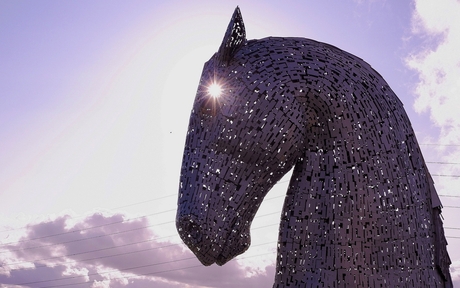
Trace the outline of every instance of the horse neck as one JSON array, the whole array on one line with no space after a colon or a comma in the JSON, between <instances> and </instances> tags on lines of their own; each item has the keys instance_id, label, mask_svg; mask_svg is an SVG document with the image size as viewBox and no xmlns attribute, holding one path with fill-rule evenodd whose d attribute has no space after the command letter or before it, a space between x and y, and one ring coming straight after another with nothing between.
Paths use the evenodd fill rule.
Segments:
<instances>
[{"instance_id":1,"label":"horse neck","mask_svg":"<svg viewBox=\"0 0 460 288\"><path fill-rule=\"evenodd\" d=\"M328 277L336 281L340 271L355 271L342 274L359 273L344 282L349 285L362 287L378 285L369 282L373 275L394 280L382 285L398 286L399 280L390 275L402 275L400 279L414 275L419 278L429 274L435 286L439 283L439 275L433 272L434 251L422 251L424 247L434 245L429 177L419 148L409 121L400 102L384 81L376 78L373 82L354 84L338 92L333 86L321 88L321 94L311 94L305 102L310 107L306 110L316 115L317 122L308 128L305 154L295 166L282 212L279 239L276 283L299 285L310 278L314 282Z\"/></svg>"}]
</instances>

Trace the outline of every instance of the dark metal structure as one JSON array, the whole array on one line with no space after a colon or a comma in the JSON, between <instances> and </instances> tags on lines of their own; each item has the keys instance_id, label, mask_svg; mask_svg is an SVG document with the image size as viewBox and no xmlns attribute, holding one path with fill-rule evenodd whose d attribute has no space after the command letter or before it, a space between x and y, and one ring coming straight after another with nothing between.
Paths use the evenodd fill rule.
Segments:
<instances>
[{"instance_id":1,"label":"dark metal structure","mask_svg":"<svg viewBox=\"0 0 460 288\"><path fill-rule=\"evenodd\" d=\"M205 64L190 119L181 172L177 217L177 228L182 239L205 266L214 263L222 265L248 248L250 244L250 225L266 193L288 170L294 169L285 200L280 224L276 275L274 287L451 287L449 268L450 263L440 215L441 205L409 120L400 101L381 76L360 58L327 44L301 38L269 38L247 41L242 16L237 7L218 52Z\"/></svg>"}]
</instances>

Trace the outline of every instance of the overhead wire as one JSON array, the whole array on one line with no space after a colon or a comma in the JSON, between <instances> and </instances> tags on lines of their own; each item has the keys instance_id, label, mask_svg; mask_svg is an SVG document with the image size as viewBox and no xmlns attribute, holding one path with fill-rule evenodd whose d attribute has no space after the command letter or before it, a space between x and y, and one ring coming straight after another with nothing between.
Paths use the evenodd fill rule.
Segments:
<instances>
[{"instance_id":1,"label":"overhead wire","mask_svg":"<svg viewBox=\"0 0 460 288\"><path fill-rule=\"evenodd\" d=\"M55 243L41 245L28 247L23 247L16 249L8 250L4 251L0 251L0 254L4 253L21 251L42 248L50 247L59 245L84 241L121 234L124 233L145 229L150 227L163 225L173 223L175 220L165 222L147 225L130 229L108 233L102 235L98 235L84 238L71 240ZM175 235L167 236L152 238L138 242L122 245L123 246L133 245L156 240L171 237ZM254 219L258 218L281 213L281 211L273 212L261 215L257 215ZM7 244L3 244L0 248L9 245L22 243L27 241L25 240L14 242L10 242ZM253 227L252 230L256 230L262 228L280 224L276 223L274 224L270 224L260 227ZM460 208L459 206L452 206L448 205L443 208ZM42 237L30 239L32 241L39 239L46 238L52 236L45 236L47 237ZM122 246L115 246L109 249L116 249ZM91 253L89 252L82 252L77 254L82 254ZM58 256L61 257L72 256L70 255ZM43 260L45 259L36 259L36 261ZM92 251L93 253L98 251ZM73 231L68 233L73 233ZM110 223L109 225L114 223Z\"/></svg>"},{"instance_id":2,"label":"overhead wire","mask_svg":"<svg viewBox=\"0 0 460 288\"><path fill-rule=\"evenodd\" d=\"M30 242L47 238L65 235L72 234L76 234L80 232L87 231L92 229L104 227L116 224L127 223L137 219L145 218L149 217L153 215L157 215L169 212L175 211L177 209L170 209L154 213L118 221L87 227L66 232L57 233L44 236L18 240L0 244L0 248L26 242ZM113 233L107 233L103 235L97 235L81 239L72 240L56 243L38 246L22 248L23 249L30 249L47 247L57 245L64 244L98 238L106 236L110 236L142 229L152 227L152 226L170 224L175 222L175 219L170 221L146 225L121 231L111 232ZM278 198L284 197L285 195L276 196L268 197L264 201L269 201ZM267 214L261 215L257 215L256 218L261 217L281 212L272 212ZM17 251L16 249L11 251ZM0 252L0 254L5 252Z\"/></svg>"},{"instance_id":3,"label":"overhead wire","mask_svg":"<svg viewBox=\"0 0 460 288\"><path fill-rule=\"evenodd\" d=\"M438 194L438 196L443 197L449 197L460 198L460 195L452 195L442 194Z\"/></svg>"},{"instance_id":4,"label":"overhead wire","mask_svg":"<svg viewBox=\"0 0 460 288\"><path fill-rule=\"evenodd\" d=\"M168 198L175 196L177 197L177 193L172 193L174 194L170 194L163 196L159 197L138 202L133 203L125 205L112 208L109 209L111 210L117 210L128 207L145 204L146 203L153 202ZM18 230L20 230L28 227L30 225L26 225L21 227L9 229L0 230L0 233L4 232L8 232ZM72 217L72 219L77 219L81 218L88 217L88 215L79 215L81 216Z\"/></svg>"},{"instance_id":5,"label":"overhead wire","mask_svg":"<svg viewBox=\"0 0 460 288\"><path fill-rule=\"evenodd\" d=\"M125 223L130 222L137 219L141 219L169 212L176 211L176 208L172 209L171 209L159 212L144 215L136 217L116 221L98 225L73 230L65 232L57 233L44 236L36 237L10 242L0 244L0 248L7 245L13 244L38 240L46 238L65 235L70 234L75 234L80 232L87 231L92 229L104 227L116 224Z\"/></svg>"},{"instance_id":6,"label":"overhead wire","mask_svg":"<svg viewBox=\"0 0 460 288\"><path fill-rule=\"evenodd\" d=\"M193 256L180 259L171 260L162 262L143 265L135 266L128 267L120 269L115 269L110 271L98 272L89 273L85 275L69 276L44 280L35 281L13 284L16 285L27 285L66 280L84 277L94 276L96 275L107 274L115 272L124 272L137 269L156 266L161 265L169 264L182 261L190 260L196 258ZM184 267L162 271L158 271L147 273L141 273L134 276L124 276L119 278L132 278L142 276L152 275L160 273L168 272L186 269L196 267L202 267L202 265L195 265L188 267ZM87 283L92 285L92 282L85 281L85 282L72 283L64 284L49 286L43 286L39 288L45 288L70 286ZM239 259L243 259L253 257L257 257L270 254L275 254L272 252L260 254L243 257L236 257ZM274 244L271 242L268 242L255 245L252 247L265 245L270 244ZM100 257L96 259L112 257L107 255L106 257ZM89 259L85 260L80 261L85 261L94 260L94 259ZM460 237L447 237L450 238L460 238ZM112 255L113 257L122 255ZM112 280L117 278L110 278Z\"/></svg>"},{"instance_id":7,"label":"overhead wire","mask_svg":"<svg viewBox=\"0 0 460 288\"><path fill-rule=\"evenodd\" d=\"M48 247L65 244L95 239L98 238L111 236L143 229L155 226L158 226L173 223L174 220L165 222L145 225L138 227L115 232L78 239L70 240L56 243L40 245L38 246L25 247L17 249L5 251L0 251L0 254L4 253ZM75 234L78 232L86 231L92 229L117 224L128 222L133 220L146 217L145 215L143 216L126 219L122 221L118 221L75 230L54 234L38 237L5 243L1 244L0 248L8 246L16 245L20 243L29 242L51 237L60 236L68 234ZM157 215L173 211L176 209L167 210L155 213L149 214L147 216L153 215ZM274 214L277 214L281 212L280 211L274 212L262 215L257 215L256 218ZM460 208L459 206L445 205L444 208ZM282 197L285 195L281 195L265 199L268 200Z\"/></svg>"},{"instance_id":8,"label":"overhead wire","mask_svg":"<svg viewBox=\"0 0 460 288\"><path fill-rule=\"evenodd\" d=\"M187 257L185 258L172 260L149 264L134 266L124 268L101 272L95 272L89 273L85 275L69 276L51 279L43 280L32 281L30 282L16 283L13 285L27 285L36 284L55 281L60 281L78 278L85 277L94 276L103 274L107 274L121 271L124 272L137 269L156 266L161 265L173 263L186 260L197 259L193 256L191 257ZM265 255L272 254L274 253L265 253L261 255L254 255L243 257L238 257L238 259L242 259L247 258L260 256ZM254 246L260 246L270 244L274 244L271 242L262 243ZM74 285L87 283L87 281L79 283L73 283L70 285ZM48 287L59 287L62 285L57 286L45 286ZM68 285L63 285L61 286L70 286Z\"/></svg>"},{"instance_id":9,"label":"overhead wire","mask_svg":"<svg viewBox=\"0 0 460 288\"><path fill-rule=\"evenodd\" d=\"M453 162L449 162L433 161L427 161L424 163L434 164L449 165L460 165L460 163Z\"/></svg>"},{"instance_id":10,"label":"overhead wire","mask_svg":"<svg viewBox=\"0 0 460 288\"><path fill-rule=\"evenodd\" d=\"M133 206L140 205L151 202L153 202L172 197L177 196L177 192L172 194L166 195L161 197L150 199L129 204L116 207L109 209L112 210L116 210ZM449 165L460 165L460 163L430 161L426 161L426 163ZM8 229L0 230L0 233L5 232L19 230L29 227L27 226L21 226L23 227ZM460 177L460 175L455 175L435 174L431 174L431 176L440 177ZM460 146L460 145L436 144L419 144L422 145L428 145L449 146ZM87 217L87 215L83 215L81 216L74 217L71 219L76 219L80 218ZM289 182L289 180L285 181L281 181L276 184L279 184ZM145 216L138 216L140 217L130 218L131 219L141 218ZM125 221L117 221L113 223L115 224L121 222ZM63 232L63 234L68 233L72 233L70 232ZM42 237L48 237L47 235ZM91 229L92 227L86 228ZM124 220L128 221L129 219ZM154 213L150 215L154 215ZM104 224L100 226L104 226ZM106 224L109 225L111 224ZM54 235L49 235L52 236Z\"/></svg>"},{"instance_id":11,"label":"overhead wire","mask_svg":"<svg viewBox=\"0 0 460 288\"><path fill-rule=\"evenodd\" d=\"M102 224L73 230L71 231L64 232L47 235L38 237L9 242L0 244L0 248L4 246L10 245L22 242L27 242L46 238L51 237L63 235L76 233L93 229L107 226L116 224L129 222L135 220L157 215L169 212L175 211L177 208L167 210L153 213L136 217L129 218L112 222ZM155 201L177 195L173 194L161 197L149 200L148 202ZM271 200L277 198L283 197L286 195L280 195L273 197L267 197L264 201ZM439 194L439 196L444 197L453 197L460 198L460 195L451 195ZM138 202L119 207L127 207L142 204L145 202ZM13 230L18 230L23 229L29 226L25 226L20 228L16 228ZM443 207L450 208L460 208L460 207L448 206ZM282 181L281 183L286 181Z\"/></svg>"},{"instance_id":12,"label":"overhead wire","mask_svg":"<svg viewBox=\"0 0 460 288\"><path fill-rule=\"evenodd\" d=\"M446 144L430 143L422 143L418 145L423 146L452 146L456 147L454 146L460 147L460 144Z\"/></svg>"},{"instance_id":13,"label":"overhead wire","mask_svg":"<svg viewBox=\"0 0 460 288\"><path fill-rule=\"evenodd\" d=\"M98 249L81 252L46 258L36 259L32 260L35 262L47 260L56 259L80 255L84 254L93 253L106 250L119 249L119 248L134 245L155 241L161 239L177 237L175 233L174 235L165 236L161 237L150 238L146 240L138 241L131 243ZM151 226L160 225L155 223L154 225L150 225L122 231L115 233L110 233L93 237L90 237L62 242L49 244L30 247L27 247L0 252L1 253L14 252L33 249L40 248L49 247L76 242L83 241L106 236L110 236L116 234L147 228ZM272 226L279 225L279 223L274 223L252 228L252 230L256 230ZM275 212L267 213L262 215L258 215L254 218L261 218L263 217L281 213L281 211L277 211ZM25 261L10 263L5 263L6 266L9 266L26 262L30 262L31 260ZM159 247L151 247L145 250L151 250L161 248L165 248L167 246L161 246ZM456 206L443 206L450 208L460 208ZM169 221L160 224L171 223L175 221ZM454 228L448 227L444 229L456 229ZM167 245L168 248L175 245ZM122 255L123 253L119 254L115 254L112 256L118 255ZM127 254L136 252L126 252L129 253ZM81 261L87 261L85 260L78 260ZM112 257L111 255L106 257Z\"/></svg>"},{"instance_id":14,"label":"overhead wire","mask_svg":"<svg viewBox=\"0 0 460 288\"><path fill-rule=\"evenodd\" d=\"M67 276L58 278L43 280L13 284L16 285L27 285L58 281L68 280L77 278L93 276L107 274L117 272L125 272L137 269L156 266L161 265L169 264L182 261L190 260L196 258L194 256L185 258L166 261L162 262L143 265L128 267L109 271L89 273L85 275L71 276ZM152 272L148 273L140 273L133 276L125 276L113 278L110 278L110 280L132 278L143 276L153 275L161 273L169 272L200 267L203 265L193 265L191 266ZM63 284L48 286L42 286L39 288L46 288L72 286L82 284L92 284L92 282L84 281L86 282L80 282ZM238 259L243 259L253 257L258 257L274 253L272 252L260 254L243 257L238 257ZM259 246L263 245L274 244L270 242L259 244L253 246ZM460 237L447 237L450 238L460 238Z\"/></svg>"},{"instance_id":15,"label":"overhead wire","mask_svg":"<svg viewBox=\"0 0 460 288\"><path fill-rule=\"evenodd\" d=\"M41 261L68 257L97 252L105 250L118 249L122 247L134 245L142 243L149 242L165 238L168 238L176 236L178 235L170 235L170 236L151 238L150 239L121 245L117 245L112 247L92 250L76 253L58 256L54 257L44 258L18 262L10 263L4 263L4 266L9 266L32 261L35 263ZM169 244L164 246L151 247L144 249L103 256L84 259L80 259L77 261L87 261L119 256L157 249L170 247L175 246L181 244ZM274 223L252 228L252 230L256 230L272 226L279 225L279 223ZM37 246L35 247L27 247L26 249L40 248L43 247L47 247L62 244L64 243L55 243L55 244ZM262 217L280 213L280 211L264 214L257 217ZM83 239L78 239L74 241L70 241L64 242L66 243L87 240L88 238ZM446 238L460 238L460 237L450 236L446 236ZM444 229L460 229L460 228L455 228L447 227ZM16 250L9 250L12 252L22 250L26 250L24 249L20 249ZM42 267L46 267L46 264L41 266L37 266L36 268Z\"/></svg>"},{"instance_id":16,"label":"overhead wire","mask_svg":"<svg viewBox=\"0 0 460 288\"><path fill-rule=\"evenodd\" d=\"M139 250L121 253L109 255L104 256L78 260L79 261L87 261L100 259L112 257L120 256L128 254L132 254L154 249L165 248L177 245L182 245L180 244L171 244L165 246L157 247L153 247L146 249ZM180 261L187 260L191 258L196 258L191 256L190 258L168 261L163 263L157 263L146 265L125 268L107 272L108 273L119 271L123 272L136 269L147 267L155 266L163 264L168 264L174 262ZM25 285L41 283L55 281L66 280L75 278L81 276L71 276L73 277L68 277L56 279L45 280L15 284L18 285ZM259 227L254 228L253 230L275 225L278 225L278 223L274 224L270 224ZM75 285L78 283L73 283L71 284L60 285L54 286L45 286L48 287L55 287ZM271 212L273 213L264 214L263 216L279 213L280 212ZM451 236L446 238L460 238L460 237ZM78 282L81 284L88 283L86 282ZM449 226L447 229L451 229ZM96 275L101 273L95 273ZM87 276L92 276L90 275L84 275ZM92 253L88 251L87 253ZM45 258L41 260L46 260ZM178 269L183 269L182 267ZM157 273L156 271L152 273ZM40 260L35 260L38 261Z\"/></svg>"},{"instance_id":17,"label":"overhead wire","mask_svg":"<svg viewBox=\"0 0 460 288\"><path fill-rule=\"evenodd\" d=\"M3 263L2 266L10 266L24 263L28 263L32 262L37 263L46 260L55 260L63 258L74 257L80 255L99 252L108 250L117 249L124 247L136 245L150 242L165 238L170 238L177 237L176 233L175 235L171 235L167 236L159 237L153 239L151 238L146 240L140 241L108 247L97 249L76 253L67 254L59 256L55 256L46 258L42 258L24 261L9 263ZM148 249L136 250L137 251L142 251L151 250L170 247L171 246L181 245L182 244L170 244L163 246L147 248ZM35 268L46 267L46 265L39 265L35 264ZM94 260L94 259L80 259L77 261L85 261ZM130 254L132 252L126 252L126 254ZM120 254L112 254L118 256L122 254ZM104 257L100 258L106 258L111 256ZM99 260L99 258L94 258Z\"/></svg>"},{"instance_id":18,"label":"overhead wire","mask_svg":"<svg viewBox=\"0 0 460 288\"><path fill-rule=\"evenodd\" d=\"M203 265L199 264L198 265L194 265L185 267L170 269L161 271L157 271L153 272L136 274L135 276L126 276L111 278L110 280L133 278L135 277L152 275L164 273L168 272L172 272L182 270L194 268L203 267ZM62 287L67 286L71 286L81 284L94 284L91 282L81 282L77 283L71 283L62 285L52 286L38 287L41 288ZM239 256L235 258L239 260L244 259L245 259L273 254L274 253L270 252L268 253L264 253L255 255L245 256ZM270 243L265 243L261 245L270 244L272 243Z\"/></svg>"},{"instance_id":19,"label":"overhead wire","mask_svg":"<svg viewBox=\"0 0 460 288\"><path fill-rule=\"evenodd\" d=\"M125 219L121 221L117 221L71 231L54 234L30 239L26 239L15 242L4 243L0 245L0 247L17 243L22 242L38 240L50 237L79 232L92 229L99 228L104 226L118 224L131 221L138 219L173 211L173 209L163 211L137 217ZM154 249L165 248L182 244L169 244L169 245L158 247L153 247L146 249L127 252L104 256L102 258L121 256L125 254L132 254ZM169 221L163 223L145 226L109 234L88 238L89 239L107 236L143 229L154 226L173 222L175 221ZM112 209L119 209L142 204L149 202L157 201L160 199L176 196L178 194L172 194L161 197L141 202L134 203L118 207ZM78 240L62 242L49 245L44 245L30 248L30 249L70 243L70 242L83 241L87 239L78 239ZM117 246L112 248L97 249L97 250L83 252L77 254L86 254L104 250L120 248L122 246ZM429 163L447 165L458 165L459 163L437 162L426 162ZM131 243L123 246L139 244L139 243L153 241L159 239L159 238L155 238L135 243ZM432 176L449 177L460 177L460 175L440 175L432 174ZM264 226L252 228L253 230L276 225L280 223L270 224ZM92 258L77 260L79 261L87 261L101 259L98 257ZM441 197L456 197L460 198L458 195L450 195L440 194ZM446 236L446 238L460 239L460 237L454 236ZM35 261L40 261L53 259L57 257L49 258L39 259ZM457 206L443 206L446 208L460 208ZM460 230L460 228L446 227L446 229ZM60 258L72 256L75 254L68 254L70 255L58 256ZM68 286L66 285L59 285L57 286L46 286L49 287ZM274 212L265 215L275 214L281 212ZM23 262L17 262L15 263L10 263L10 265L21 263ZM275 198L284 197L285 195L273 197ZM132 269L136 269L143 266L129 268ZM162 263L152 264L153 265L159 265ZM171 237L173 236L166 236L161 238ZM198 267L202 265L192 266L194 267ZM39 282L29 282L32 283L41 283ZM114 270L118 272L123 270ZM77 284L68 284L72 286ZM163 273L161 272L153 272L156 273ZM288 182L287 180L282 182ZM179 259L181 262L183 259ZM178 268L179 270L184 268ZM28 227L26 226L22 228ZM26 262L30 261L23 261Z\"/></svg>"},{"instance_id":20,"label":"overhead wire","mask_svg":"<svg viewBox=\"0 0 460 288\"><path fill-rule=\"evenodd\" d=\"M124 208L145 204L151 202L153 202L172 197L177 197L177 193L173 193L161 197L150 199L129 204L116 207L112 208L109 209L112 210L118 210ZM454 162L429 161L425 162L430 164L453 165L460 165L460 163ZM455 178L460 177L460 175L456 175L436 174L431 174L431 176L440 177L453 177ZM5 232L7 232L27 228L27 226L23 226L23 227L8 229L0 230L0 233ZM422 145L428 145L449 146L460 146L460 145L440 144L419 144ZM86 215L82 215L82 216L73 217L73 219L84 218L82 217L87 217ZM276 184L278 184L285 183L289 181L281 181Z\"/></svg>"},{"instance_id":21,"label":"overhead wire","mask_svg":"<svg viewBox=\"0 0 460 288\"><path fill-rule=\"evenodd\" d=\"M118 249L118 248L140 244L159 240L160 239L177 237L177 233L173 235L158 237L126 244L121 245L117 245L110 247L106 248L102 248L78 253L73 253L64 255L45 258L36 259L25 261L10 263L4 263L3 266L10 266L23 263L36 262L55 259L63 258L85 254L98 252L106 250ZM70 241L50 244L32 247L28 247L0 252L1 253L15 252L20 251L33 249L38 248L48 247L75 242L82 241L98 237L78 239ZM173 246L179 245L181 244L173 244L164 246L157 247L153 247L137 251L144 251L151 250ZM269 224L252 228L252 230L257 230L276 225L279 225L279 222L274 224ZM256 218L260 218L276 214L280 214L281 210L276 212L272 212L256 216ZM126 254L131 254L136 252L126 252ZM103 236L109 236L112 234L106 234ZM115 254L119 256L125 253ZM107 258L112 256L102 257L103 258ZM90 261L88 260L78 260L81 261ZM42 266L35 266L37 268ZM98 257L94 258L98 260Z\"/></svg>"},{"instance_id":22,"label":"overhead wire","mask_svg":"<svg viewBox=\"0 0 460 288\"><path fill-rule=\"evenodd\" d=\"M173 197L173 196L177 197L177 193L173 193L163 196L143 201L133 203L121 206L110 208L110 210L117 210L123 208L139 205L145 204L145 203L158 201L167 198ZM163 212L154 213L137 217L125 219L126 220L116 221L112 223L115 224L122 222L126 222L132 220L142 218L146 216L152 216L158 214L164 213L166 211L161 211ZM30 225L20 227L16 228L1 230L0 229L0 233L4 232L8 232L17 230L21 230L29 227ZM102 224L98 226L94 226L80 229L76 230L75 231L78 231L86 229L91 229L94 227L100 227L110 225L110 223L105 223L107 224ZM277 198L283 197L286 195L282 195L278 196L270 197L265 198L265 201L270 200ZM88 215L80 215L82 216L72 217L72 219L77 219L81 218L88 217ZM289 180L284 181L280 181L276 183L276 185L289 182ZM66 232L55 234L56 235L71 233L74 231L70 231ZM167 212L174 211L177 209L175 208L173 209L167 210ZM0 244L0 248L3 245L9 243ZM48 237L47 235L42 237ZM49 236L54 236L53 234Z\"/></svg>"}]
</instances>

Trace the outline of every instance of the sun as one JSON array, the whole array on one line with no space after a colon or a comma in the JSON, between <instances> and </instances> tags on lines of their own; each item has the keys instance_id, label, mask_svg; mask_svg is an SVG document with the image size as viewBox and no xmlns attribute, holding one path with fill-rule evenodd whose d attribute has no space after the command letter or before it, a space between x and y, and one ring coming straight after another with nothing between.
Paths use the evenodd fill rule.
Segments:
<instances>
[{"instance_id":1,"label":"sun","mask_svg":"<svg viewBox=\"0 0 460 288\"><path fill-rule=\"evenodd\" d=\"M217 83L212 83L212 84L208 86L208 93L211 97L216 98L220 97L220 96L222 93L222 86Z\"/></svg>"}]
</instances>

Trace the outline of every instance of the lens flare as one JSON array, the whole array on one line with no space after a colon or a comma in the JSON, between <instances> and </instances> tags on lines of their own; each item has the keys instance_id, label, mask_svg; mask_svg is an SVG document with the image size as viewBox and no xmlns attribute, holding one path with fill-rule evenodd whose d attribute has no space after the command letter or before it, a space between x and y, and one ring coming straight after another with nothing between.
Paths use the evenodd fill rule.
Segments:
<instances>
[{"instance_id":1,"label":"lens flare","mask_svg":"<svg viewBox=\"0 0 460 288\"><path fill-rule=\"evenodd\" d=\"M222 93L222 88L219 84L215 83L212 83L208 88L208 94L214 98L219 98Z\"/></svg>"}]
</instances>

